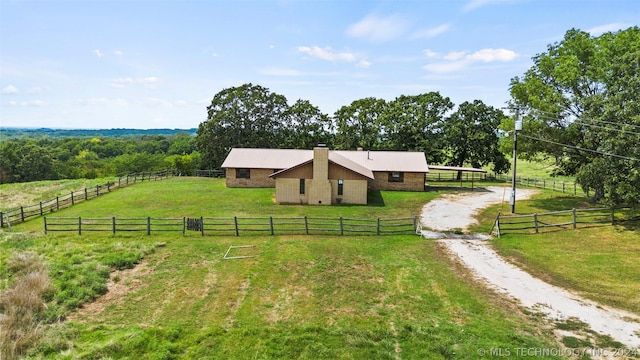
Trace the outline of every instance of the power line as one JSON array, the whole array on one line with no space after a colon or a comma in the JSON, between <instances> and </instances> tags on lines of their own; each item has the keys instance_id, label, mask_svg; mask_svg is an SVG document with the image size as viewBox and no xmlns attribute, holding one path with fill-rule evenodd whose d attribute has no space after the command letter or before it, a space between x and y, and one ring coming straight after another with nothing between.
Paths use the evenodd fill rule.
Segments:
<instances>
[{"instance_id":1,"label":"power line","mask_svg":"<svg viewBox=\"0 0 640 360\"><path fill-rule=\"evenodd\" d=\"M573 121L576 122L580 122L584 123L586 121L597 122L602 123L619 126L626 126L634 128L640 129L640 125L631 124L618 122L614 122L589 118L584 119L580 117L576 117ZM569 121L562 118L557 117L558 115L551 112L536 109L535 112L543 114L535 114L535 116L545 119L549 120L562 121Z\"/></svg>"},{"instance_id":2,"label":"power line","mask_svg":"<svg viewBox=\"0 0 640 360\"><path fill-rule=\"evenodd\" d=\"M620 129L613 128L609 128L602 126L601 126L585 123L583 121L579 121L580 124L585 126L597 128L606 130L619 132L624 133L632 134L636 135L640 135L640 132L636 132Z\"/></svg>"},{"instance_id":3,"label":"power line","mask_svg":"<svg viewBox=\"0 0 640 360\"><path fill-rule=\"evenodd\" d=\"M591 149L583 148L576 146L560 143L549 140L544 139L526 135L520 133L520 136L530 139L549 143L561 146L578 150L590 152L602 155L614 157L623 159L628 160L640 162L640 159L624 156L619 155L605 152Z\"/></svg>"}]
</instances>

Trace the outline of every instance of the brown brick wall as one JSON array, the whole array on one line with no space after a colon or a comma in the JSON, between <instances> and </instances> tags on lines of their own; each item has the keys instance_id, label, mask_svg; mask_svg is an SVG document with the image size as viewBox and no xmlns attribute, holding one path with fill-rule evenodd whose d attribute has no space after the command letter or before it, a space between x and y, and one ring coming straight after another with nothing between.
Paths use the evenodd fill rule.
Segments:
<instances>
[{"instance_id":1,"label":"brown brick wall","mask_svg":"<svg viewBox=\"0 0 640 360\"><path fill-rule=\"evenodd\" d=\"M240 179L236 178L236 168L226 168L226 186L233 188L241 187L250 188L271 188L275 187L275 180L268 177L275 171L272 169L256 169L254 168L250 169L250 179Z\"/></svg>"},{"instance_id":2,"label":"brown brick wall","mask_svg":"<svg viewBox=\"0 0 640 360\"><path fill-rule=\"evenodd\" d=\"M425 181L425 173L420 173L404 172L404 177L403 182L389 182L389 172L374 172L374 180L369 183L369 188L372 190L386 190L409 191L424 191Z\"/></svg>"}]
</instances>

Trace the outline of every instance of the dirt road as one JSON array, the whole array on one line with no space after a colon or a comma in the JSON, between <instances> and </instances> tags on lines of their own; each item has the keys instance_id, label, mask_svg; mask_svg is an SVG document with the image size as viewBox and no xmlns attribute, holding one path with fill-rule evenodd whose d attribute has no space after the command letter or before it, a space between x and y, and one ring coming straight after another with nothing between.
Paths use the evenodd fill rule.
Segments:
<instances>
[{"instance_id":1,"label":"dirt road","mask_svg":"<svg viewBox=\"0 0 640 360\"><path fill-rule=\"evenodd\" d=\"M545 314L552 321L561 321L569 319L577 319L586 324L595 332L608 336L632 349L640 348L640 316L627 312L606 307L580 297L568 291L552 285L534 277L500 257L492 248L488 240L474 239L445 239L436 240L446 246L450 253L471 270L478 279L484 282L490 287L519 301L523 306ZM508 188L506 198L502 187L488 187L488 191L445 195L426 204L422 211L422 226L435 231L445 232L457 229L465 229L476 221L472 218L480 209L507 199L510 192ZM535 191L526 189L518 189L516 199L524 199L532 195ZM426 232L425 237L434 238L434 232Z\"/></svg>"}]
</instances>

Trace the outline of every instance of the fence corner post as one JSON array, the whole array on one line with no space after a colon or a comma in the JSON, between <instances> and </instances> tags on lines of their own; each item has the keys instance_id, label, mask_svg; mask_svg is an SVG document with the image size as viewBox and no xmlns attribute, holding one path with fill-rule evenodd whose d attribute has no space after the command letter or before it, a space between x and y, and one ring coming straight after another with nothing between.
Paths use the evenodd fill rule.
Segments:
<instances>
[{"instance_id":1,"label":"fence corner post","mask_svg":"<svg viewBox=\"0 0 640 360\"><path fill-rule=\"evenodd\" d=\"M538 234L539 232L538 218L537 213L535 213L533 214L534 220L535 233Z\"/></svg>"}]
</instances>

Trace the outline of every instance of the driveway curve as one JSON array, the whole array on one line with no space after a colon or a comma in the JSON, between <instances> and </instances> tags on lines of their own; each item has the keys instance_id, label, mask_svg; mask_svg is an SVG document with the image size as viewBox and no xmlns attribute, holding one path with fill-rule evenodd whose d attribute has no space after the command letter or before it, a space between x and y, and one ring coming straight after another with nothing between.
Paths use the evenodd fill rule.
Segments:
<instances>
[{"instance_id":1,"label":"driveway curve","mask_svg":"<svg viewBox=\"0 0 640 360\"><path fill-rule=\"evenodd\" d=\"M555 322L570 319L577 319L586 324L595 332L606 335L632 349L640 348L640 317L635 314L601 305L534 277L507 261L493 250L486 238L480 237L470 237L459 239L443 236L436 240L447 248L450 254L471 270L475 277L491 288L516 300L523 306L542 313ZM460 229L464 230L477 221L473 218L481 208L507 200L510 191L500 187L487 187L485 191L466 193L448 194L430 201L422 208L421 225L434 231L424 230L425 237L433 239L436 233ZM517 200L525 199L534 194L536 190L518 189Z\"/></svg>"}]
</instances>

